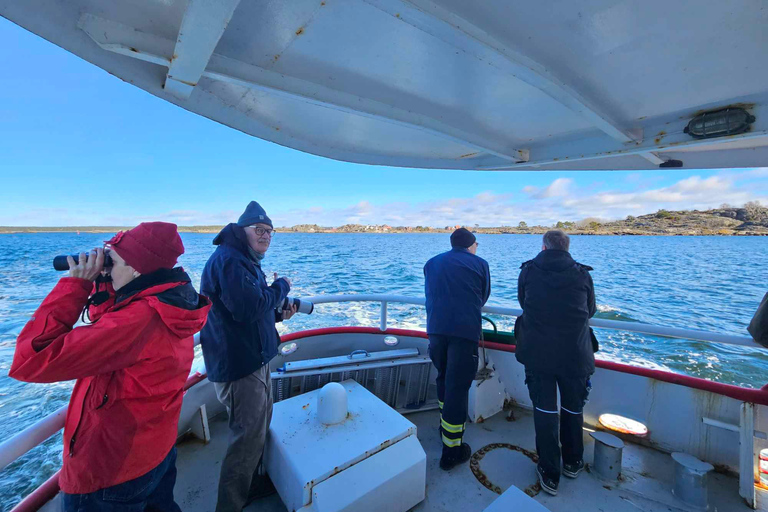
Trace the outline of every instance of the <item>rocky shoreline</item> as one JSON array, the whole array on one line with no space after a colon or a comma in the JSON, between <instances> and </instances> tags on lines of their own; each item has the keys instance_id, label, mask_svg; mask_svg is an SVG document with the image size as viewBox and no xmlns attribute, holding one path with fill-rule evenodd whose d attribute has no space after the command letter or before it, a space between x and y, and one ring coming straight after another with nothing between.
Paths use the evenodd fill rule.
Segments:
<instances>
[{"instance_id":1,"label":"rocky shoreline","mask_svg":"<svg viewBox=\"0 0 768 512\"><path fill-rule=\"evenodd\" d=\"M576 222L559 222L552 226L528 226L524 221L515 226L487 227L463 226L477 233L488 234L541 234L550 229L559 228L573 235L679 236L768 236L768 209L756 203L749 203L742 208L736 208L725 205L720 208L701 211L696 210L674 211L660 210L654 213L634 217L630 216L623 220L605 221L598 219L586 219ZM338 227L327 227L314 224L301 224L296 226L276 228L281 232L316 233L449 233L459 226L447 226L443 228L378 225L349 224ZM118 226L48 227L0 227L0 234L17 233L49 233L53 232L110 233L130 228ZM216 233L224 226L180 226L178 231L190 233Z\"/></svg>"}]
</instances>

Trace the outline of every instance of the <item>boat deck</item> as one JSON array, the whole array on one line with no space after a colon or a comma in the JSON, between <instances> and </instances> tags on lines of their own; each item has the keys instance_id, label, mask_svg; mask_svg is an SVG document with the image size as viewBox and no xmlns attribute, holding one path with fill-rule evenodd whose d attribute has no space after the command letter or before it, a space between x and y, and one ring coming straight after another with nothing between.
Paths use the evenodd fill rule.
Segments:
<instances>
[{"instance_id":1,"label":"boat deck","mask_svg":"<svg viewBox=\"0 0 768 512\"><path fill-rule=\"evenodd\" d=\"M669 455L649 448L627 443L623 459L623 481L616 483L601 482L595 475L585 471L575 480L562 477L556 498L540 492L534 498L553 512L606 511L617 512L642 510L652 512L686 511L691 509L674 497L670 491L673 474L673 462ZM439 415L436 410L408 414L407 418L418 427L418 437L427 455L427 498L412 510L421 511L482 511L500 495L482 485L467 463L449 472L440 471L438 464L441 446L437 430ZM226 414L211 420L211 442L206 445L196 440L188 440L178 446L178 478L176 486L176 499L183 510L191 512L214 511L220 463L226 449L227 439ZM465 439L475 452L493 443L505 443L531 451L535 450L533 418L529 410L513 409L514 421L508 421L505 413L500 413L482 423L468 424ZM491 486L498 486L502 492L512 485L536 492L535 463L522 452L500 447L486 452L477 465ZM739 496L737 478L712 472L709 482L710 511L734 512L751 510ZM250 504L246 511L281 512L287 511L277 494ZM585 460L590 463L593 452L593 441L585 430ZM759 510L768 510L768 498L759 490Z\"/></svg>"}]
</instances>

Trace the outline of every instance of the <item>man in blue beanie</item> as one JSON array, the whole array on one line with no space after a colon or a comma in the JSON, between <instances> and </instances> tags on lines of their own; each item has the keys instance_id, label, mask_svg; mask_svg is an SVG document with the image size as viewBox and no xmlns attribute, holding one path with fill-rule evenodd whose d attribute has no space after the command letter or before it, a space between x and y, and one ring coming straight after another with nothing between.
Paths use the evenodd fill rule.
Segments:
<instances>
[{"instance_id":1,"label":"man in blue beanie","mask_svg":"<svg viewBox=\"0 0 768 512\"><path fill-rule=\"evenodd\" d=\"M481 310L490 296L491 284L488 262L476 255L478 244L474 235L463 227L453 232L450 238L452 250L431 258L424 267L427 317L427 328L430 356L437 370L437 392L441 415L440 430L443 446L440 468L446 471L469 460L471 453L470 445L462 442L468 407L468 394L478 367L478 347L481 334Z\"/></svg>"},{"instance_id":2,"label":"man in blue beanie","mask_svg":"<svg viewBox=\"0 0 768 512\"><path fill-rule=\"evenodd\" d=\"M215 237L213 244L218 246L206 264L201 281L201 293L211 299L212 306L200 337L208 378L214 384L217 395L228 411L230 432L228 449L222 464L218 489L217 512L239 512L253 499L275 491L266 475L257 475L272 414L272 396L269 362L277 353L279 337L274 323L291 318L297 308L282 309L291 285L290 279L275 275L272 284L268 285L261 264L271 243L274 232L272 222L262 207L252 200L237 222L229 224Z\"/></svg>"}]
</instances>

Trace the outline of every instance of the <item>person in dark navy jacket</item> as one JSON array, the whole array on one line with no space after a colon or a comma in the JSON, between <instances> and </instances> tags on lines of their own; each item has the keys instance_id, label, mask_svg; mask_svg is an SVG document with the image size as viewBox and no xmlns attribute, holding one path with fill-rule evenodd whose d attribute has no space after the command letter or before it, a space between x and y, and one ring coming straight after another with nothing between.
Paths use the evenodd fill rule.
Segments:
<instances>
[{"instance_id":1,"label":"person in dark navy jacket","mask_svg":"<svg viewBox=\"0 0 768 512\"><path fill-rule=\"evenodd\" d=\"M575 479L584 467L583 454L583 409L589 393L589 378L596 368L589 320L596 312L594 286L590 273L591 267L577 263L569 254L569 237L562 230L551 230L544 235L542 250L535 258L522 264L518 280L518 297L523 313L516 323L515 334L517 343L516 357L525 367L526 382L533 405L538 457L537 473L542 488L551 495L556 495L561 472L561 443L562 447L562 474ZM558 423L557 391L559 387L560 395L559 428Z\"/></svg>"},{"instance_id":2,"label":"person in dark navy jacket","mask_svg":"<svg viewBox=\"0 0 768 512\"><path fill-rule=\"evenodd\" d=\"M205 290L213 303L200 337L208 379L213 382L218 397L228 410L230 434L229 446L221 467L216 512L240 512L247 503L274 490L266 475L257 475L272 414L272 395L269 362L277 353L279 337L274 323L290 318L296 311L295 307L283 311L282 306L291 286L289 278L275 276L270 286L260 265L271 243L274 232L272 222L258 202L252 201L236 223L229 224L215 237L213 244L218 246L205 265L201 281L201 290Z\"/></svg>"},{"instance_id":3,"label":"person in dark navy jacket","mask_svg":"<svg viewBox=\"0 0 768 512\"><path fill-rule=\"evenodd\" d=\"M476 255L478 244L474 235L465 228L459 228L451 236L452 250L431 258L424 267L427 317L427 328L430 356L437 370L437 391L441 414L440 430L443 446L440 468L448 470L467 461L471 454L471 447L462 441L467 414L469 390L478 368L478 346L481 334L481 310L490 296L491 284L488 262Z\"/></svg>"}]
</instances>

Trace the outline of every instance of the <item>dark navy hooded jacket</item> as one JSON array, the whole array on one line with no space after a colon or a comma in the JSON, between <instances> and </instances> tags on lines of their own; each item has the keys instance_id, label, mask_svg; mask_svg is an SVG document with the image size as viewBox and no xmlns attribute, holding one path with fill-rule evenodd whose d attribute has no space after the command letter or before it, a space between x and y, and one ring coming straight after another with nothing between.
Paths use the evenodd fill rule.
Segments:
<instances>
[{"instance_id":1,"label":"dark navy hooded jacket","mask_svg":"<svg viewBox=\"0 0 768 512\"><path fill-rule=\"evenodd\" d=\"M450 251L438 255L430 259L424 267L427 317L427 333L464 338L478 343L481 335L481 309L489 298L491 290L491 281L488 263L482 258L473 254L466 249L455 248Z\"/></svg>"},{"instance_id":2,"label":"dark navy hooded jacket","mask_svg":"<svg viewBox=\"0 0 768 512\"><path fill-rule=\"evenodd\" d=\"M218 246L205 265L201 282L202 294L210 298L212 304L207 321L200 335L203 354L209 380L215 382L225 382L237 380L254 372L270 361L277 353L279 338L275 325L277 317L276 310L282 303L289 291L289 284L282 277L269 286L263 271L249 256L247 240L244 230L235 224L228 224L212 242Z\"/></svg>"},{"instance_id":3,"label":"dark navy hooded jacket","mask_svg":"<svg viewBox=\"0 0 768 512\"><path fill-rule=\"evenodd\" d=\"M515 334L517 343L516 358L530 370L543 373L570 376L586 376L594 373L595 363L588 321L596 312L594 286L590 273L591 267L577 263L567 251L549 249L539 253L536 258L524 263L518 279L518 300L524 312L516 324Z\"/></svg>"}]
</instances>

